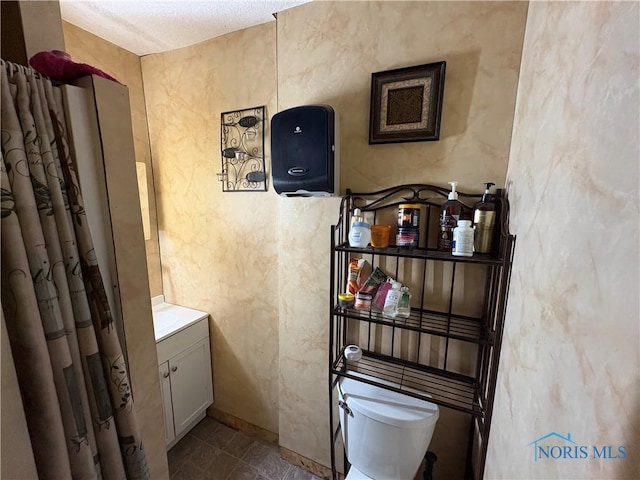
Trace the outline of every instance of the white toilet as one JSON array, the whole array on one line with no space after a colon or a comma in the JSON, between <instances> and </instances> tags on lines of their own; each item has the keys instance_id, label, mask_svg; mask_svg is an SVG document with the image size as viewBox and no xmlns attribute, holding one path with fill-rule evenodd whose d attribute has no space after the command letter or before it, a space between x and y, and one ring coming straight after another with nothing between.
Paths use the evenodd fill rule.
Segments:
<instances>
[{"instance_id":1,"label":"white toilet","mask_svg":"<svg viewBox=\"0 0 640 480\"><path fill-rule=\"evenodd\" d=\"M340 421L346 454L351 467L345 480L412 480L416 473L427 450L439 416L438 406L432 403L344 377L339 381ZM387 383L359 373L348 371L351 375L370 379L380 383Z\"/></svg>"}]
</instances>

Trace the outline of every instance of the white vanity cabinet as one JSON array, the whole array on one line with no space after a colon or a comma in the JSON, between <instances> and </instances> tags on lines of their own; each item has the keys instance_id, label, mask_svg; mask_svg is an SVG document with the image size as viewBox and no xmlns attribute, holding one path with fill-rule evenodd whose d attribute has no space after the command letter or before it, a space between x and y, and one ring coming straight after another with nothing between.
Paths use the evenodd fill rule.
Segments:
<instances>
[{"instance_id":1,"label":"white vanity cabinet","mask_svg":"<svg viewBox=\"0 0 640 480\"><path fill-rule=\"evenodd\" d=\"M159 307L154 306L154 325L156 332L157 350L165 426L165 440L167 448L171 447L204 417L206 408L213 403L212 375L209 337L208 314L183 307L162 303Z\"/></svg>"}]
</instances>

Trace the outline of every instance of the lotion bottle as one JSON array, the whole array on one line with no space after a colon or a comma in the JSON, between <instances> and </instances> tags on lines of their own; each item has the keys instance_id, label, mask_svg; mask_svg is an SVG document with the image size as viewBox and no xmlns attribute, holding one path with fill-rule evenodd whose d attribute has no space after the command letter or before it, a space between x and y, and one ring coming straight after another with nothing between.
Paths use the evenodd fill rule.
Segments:
<instances>
[{"instance_id":1,"label":"lotion bottle","mask_svg":"<svg viewBox=\"0 0 640 480\"><path fill-rule=\"evenodd\" d=\"M387 294L383 310L383 316L386 317L392 318L396 316L396 311L401 295L401 289L402 283L395 281L392 283L392 287Z\"/></svg>"},{"instance_id":2,"label":"lotion bottle","mask_svg":"<svg viewBox=\"0 0 640 480\"><path fill-rule=\"evenodd\" d=\"M369 244L371 239L371 235L370 231L369 224L365 222L360 222L356 221L349 232L348 237L349 243L351 247L362 248L366 248Z\"/></svg>"},{"instance_id":3,"label":"lotion bottle","mask_svg":"<svg viewBox=\"0 0 640 480\"><path fill-rule=\"evenodd\" d=\"M485 182L485 191L480 201L475 206L473 222L475 231L474 238L474 251L477 253L490 253L492 247L494 228L496 217L496 205L490 192L491 187L495 185L493 182Z\"/></svg>"},{"instance_id":4,"label":"lotion bottle","mask_svg":"<svg viewBox=\"0 0 640 480\"><path fill-rule=\"evenodd\" d=\"M457 184L459 182L453 181L449 183L452 189L448 196L448 200L442 205L439 222L438 243L437 242L438 250L442 251L451 252L452 250L453 236L453 231L456 226L464 210L462 203L458 201L458 194L456 190Z\"/></svg>"}]
</instances>

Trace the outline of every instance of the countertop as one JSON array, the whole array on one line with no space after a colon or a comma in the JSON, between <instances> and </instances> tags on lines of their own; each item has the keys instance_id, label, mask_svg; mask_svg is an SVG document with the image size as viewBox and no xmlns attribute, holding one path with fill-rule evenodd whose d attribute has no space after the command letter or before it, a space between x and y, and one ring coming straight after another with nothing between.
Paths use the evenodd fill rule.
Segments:
<instances>
[{"instance_id":1,"label":"countertop","mask_svg":"<svg viewBox=\"0 0 640 480\"><path fill-rule=\"evenodd\" d=\"M165 302L163 295L152 298L152 305L153 319L155 339L157 343L201 320L207 317L209 313Z\"/></svg>"}]
</instances>

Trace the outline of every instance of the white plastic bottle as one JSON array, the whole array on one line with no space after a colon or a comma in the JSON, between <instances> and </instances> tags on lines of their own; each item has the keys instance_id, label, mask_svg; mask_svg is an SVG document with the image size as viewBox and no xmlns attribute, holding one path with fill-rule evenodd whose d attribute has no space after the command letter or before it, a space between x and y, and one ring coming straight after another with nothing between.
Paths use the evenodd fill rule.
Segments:
<instances>
[{"instance_id":1,"label":"white plastic bottle","mask_svg":"<svg viewBox=\"0 0 640 480\"><path fill-rule=\"evenodd\" d=\"M361 248L365 248L369 245L371 238L371 234L369 224L365 222L361 222L355 221L353 225L349 232L348 239L349 237L349 243L351 247Z\"/></svg>"},{"instance_id":2,"label":"white plastic bottle","mask_svg":"<svg viewBox=\"0 0 640 480\"><path fill-rule=\"evenodd\" d=\"M457 256L467 256L469 257L473 255L474 241L474 231L471 225L471 220L459 220L457 226L453 231L452 255Z\"/></svg>"},{"instance_id":3,"label":"white plastic bottle","mask_svg":"<svg viewBox=\"0 0 640 480\"><path fill-rule=\"evenodd\" d=\"M399 301L401 297L401 291L402 283L393 280L391 289L387 294L383 310L383 316L386 317L393 318L396 316L396 312Z\"/></svg>"}]
</instances>

